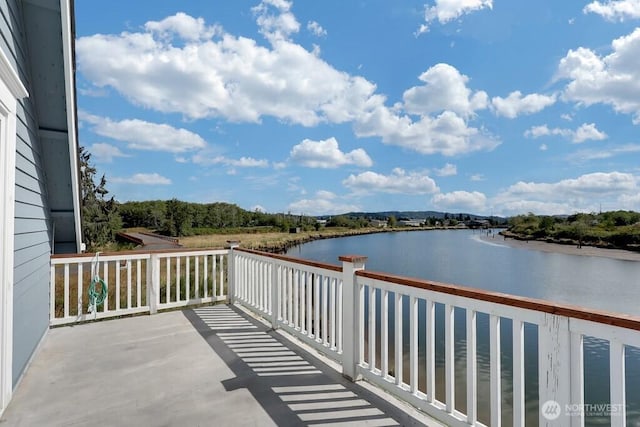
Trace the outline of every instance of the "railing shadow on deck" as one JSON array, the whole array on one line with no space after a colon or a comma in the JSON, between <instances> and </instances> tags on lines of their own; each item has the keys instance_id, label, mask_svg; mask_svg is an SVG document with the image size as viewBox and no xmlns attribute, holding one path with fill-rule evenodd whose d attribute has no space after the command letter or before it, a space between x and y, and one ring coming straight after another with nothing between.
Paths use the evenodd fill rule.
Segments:
<instances>
[{"instance_id":1,"label":"railing shadow on deck","mask_svg":"<svg viewBox=\"0 0 640 427\"><path fill-rule=\"evenodd\" d=\"M354 380L363 379L448 425L499 425L509 419L515 425L523 426L528 418L541 425L585 425L600 417L614 426L623 427L640 419L640 382L640 318L465 287L365 270L366 257L351 255L340 257L341 266L238 248L232 244L230 250L187 250L102 254L94 261L103 278L115 291L94 318L102 318L224 301L238 305L341 365L342 375ZM87 290L78 284L88 277L93 255L77 255L70 257L52 257L51 278L51 325L64 324L86 320L81 301ZM237 349L248 348L260 355L263 345L254 346L252 331L229 323L224 329L203 328L201 333L239 357L228 366L244 363L258 383L271 371L271 379L297 376L287 372L295 360L279 360L288 364L258 366L258 361L247 362ZM256 396L269 392L285 413L297 404L286 393L303 393L311 389L275 389L250 384ZM604 357L595 369L592 365L593 340L600 340L598 357ZM199 312L203 324L216 324L217 313ZM592 413L593 403L610 405L604 416ZM595 398L589 395L596 387L604 390ZM593 379L602 376L601 386L593 387ZM527 369L530 360L537 361L537 369ZM542 410L548 403L555 412L550 414ZM281 333L263 331L274 339ZM558 422L548 415L562 415Z\"/></svg>"},{"instance_id":2,"label":"railing shadow on deck","mask_svg":"<svg viewBox=\"0 0 640 427\"><path fill-rule=\"evenodd\" d=\"M237 307L225 305L217 305L186 310L182 312L202 337L233 372L235 377L223 382L224 389L231 391L243 388L247 389L277 425L335 425L343 423L361 423L373 426L404 425L424 425L424 419L419 420L404 412L370 390L348 380L314 355L284 338L279 333L250 317Z\"/></svg>"}]
</instances>

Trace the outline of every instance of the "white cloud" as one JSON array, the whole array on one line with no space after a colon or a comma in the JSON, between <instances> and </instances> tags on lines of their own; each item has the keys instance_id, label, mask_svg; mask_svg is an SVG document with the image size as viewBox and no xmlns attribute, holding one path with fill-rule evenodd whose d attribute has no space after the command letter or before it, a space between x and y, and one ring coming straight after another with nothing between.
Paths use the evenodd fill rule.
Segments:
<instances>
[{"instance_id":1,"label":"white cloud","mask_svg":"<svg viewBox=\"0 0 640 427\"><path fill-rule=\"evenodd\" d=\"M269 161L265 159L257 159L250 157L242 157L238 159L233 159L223 156L211 156L206 152L201 152L194 155L192 158L193 163L201 165L216 165L221 164L226 166L247 168L252 167L259 167L263 168L269 166ZM234 170L231 171L235 174Z\"/></svg>"},{"instance_id":2,"label":"white cloud","mask_svg":"<svg viewBox=\"0 0 640 427\"><path fill-rule=\"evenodd\" d=\"M325 199L332 200L337 198L337 195L334 193L330 191L326 190L320 190L316 192L316 196L321 199Z\"/></svg>"},{"instance_id":3,"label":"white cloud","mask_svg":"<svg viewBox=\"0 0 640 427\"><path fill-rule=\"evenodd\" d=\"M475 191L474 192L462 191L455 191L448 193L441 193L435 194L430 201L437 207L443 209L466 210L474 212L484 211L485 209L487 197L483 193Z\"/></svg>"},{"instance_id":4,"label":"white cloud","mask_svg":"<svg viewBox=\"0 0 640 427\"><path fill-rule=\"evenodd\" d=\"M573 101L586 106L600 103L612 106L615 111L628 114L632 114L634 123L640 124L640 67L638 67L638 58L640 58L640 28L636 28L632 33L614 40L611 45L612 51L608 56L602 56L588 48L580 47L575 50L570 50L560 62L556 78L569 80L564 89L563 98L568 101Z\"/></svg>"},{"instance_id":5,"label":"white cloud","mask_svg":"<svg viewBox=\"0 0 640 427\"><path fill-rule=\"evenodd\" d=\"M540 111L556 102L556 95L529 94L524 97L520 91L513 91L506 98L496 97L492 98L492 105L495 110L497 115L509 118L515 118L523 114L532 114Z\"/></svg>"},{"instance_id":6,"label":"white cloud","mask_svg":"<svg viewBox=\"0 0 640 427\"><path fill-rule=\"evenodd\" d=\"M130 149L159 151L178 153L205 148L207 143L197 134L182 128L178 129L166 124L157 124L135 119L128 119L120 121L114 121L108 118L93 115L80 111L79 116L80 121L92 124L91 130L96 134L126 143Z\"/></svg>"},{"instance_id":7,"label":"white cloud","mask_svg":"<svg viewBox=\"0 0 640 427\"><path fill-rule=\"evenodd\" d=\"M636 180L634 176L630 174L615 172L608 173L598 172L583 175L575 179L566 179L554 184L545 183L519 182L511 186L509 190L512 194L522 195L533 194L540 194L548 196L551 198L558 197L556 193L560 191L566 194L577 195L593 194L636 189Z\"/></svg>"},{"instance_id":8,"label":"white cloud","mask_svg":"<svg viewBox=\"0 0 640 427\"><path fill-rule=\"evenodd\" d=\"M217 26L207 26L203 18L194 18L182 12L178 12L177 14L166 18L160 21L150 21L145 24L144 28L149 31L156 33L163 38L170 38L173 34L185 40L192 41L204 40L209 39L223 30Z\"/></svg>"},{"instance_id":9,"label":"white cloud","mask_svg":"<svg viewBox=\"0 0 640 427\"><path fill-rule=\"evenodd\" d=\"M425 174L417 172L406 173L403 169L397 168L393 170L391 175L384 175L369 171L361 173L357 175L351 175L343 181L343 185L356 192L371 193L381 192L384 193L409 194L426 194L438 192L438 188L434 180Z\"/></svg>"},{"instance_id":10,"label":"white cloud","mask_svg":"<svg viewBox=\"0 0 640 427\"><path fill-rule=\"evenodd\" d=\"M457 169L456 165L450 163L446 163L442 168L434 170L438 176L453 176L457 175Z\"/></svg>"},{"instance_id":11,"label":"white cloud","mask_svg":"<svg viewBox=\"0 0 640 427\"><path fill-rule=\"evenodd\" d=\"M297 22L290 10L291 2L279 0L261 2L254 10L259 26L272 45L264 46L251 39L212 29L203 22L183 15L175 15L134 33L126 32L116 35L98 34L79 38L76 43L78 70L96 88L112 88L135 105L165 113L178 113L189 119L222 118L234 122L260 122L263 117L272 117L285 123L313 126L323 123L352 123L357 136L382 138L383 142L426 154L440 153L448 156L482 150L491 150L501 143L483 129L469 126L468 121L477 110L486 108L488 97L484 91L473 91L466 86L468 78L449 65L439 64L429 69L420 77L425 84L408 90L405 94L406 108L401 103L391 106L385 105L386 97L376 93L376 86L365 79L338 70L320 58L316 51L310 51L288 39L289 35L297 30ZM169 40L163 35L170 29L175 37ZM429 99L426 95L438 95L438 100ZM406 114L420 115L413 119Z\"/></svg>"},{"instance_id":12,"label":"white cloud","mask_svg":"<svg viewBox=\"0 0 640 427\"><path fill-rule=\"evenodd\" d=\"M411 114L423 115L445 111L451 111L461 116L466 117L473 115L475 111L487 108L488 96L484 91L478 91L474 93L467 86L469 78L461 73L454 67L448 64L440 63L433 66L419 76L419 80L425 83L423 86L413 87L404 92L403 97L405 110Z\"/></svg>"},{"instance_id":13,"label":"white cloud","mask_svg":"<svg viewBox=\"0 0 640 427\"><path fill-rule=\"evenodd\" d=\"M251 9L256 16L256 21L262 34L272 43L276 43L288 40L290 35L299 32L300 24L290 10L293 2L282 0L264 0L258 5ZM275 9L275 13L271 13L272 9Z\"/></svg>"},{"instance_id":14,"label":"white cloud","mask_svg":"<svg viewBox=\"0 0 640 427\"><path fill-rule=\"evenodd\" d=\"M267 213L265 212L267 212L265 208L263 206L259 205L256 205L251 208L252 213L253 212Z\"/></svg>"},{"instance_id":15,"label":"white cloud","mask_svg":"<svg viewBox=\"0 0 640 427\"><path fill-rule=\"evenodd\" d=\"M574 143L581 143L590 140L603 140L607 138L607 134L597 129L594 123L585 123L575 130L563 128L549 128L547 125L535 126L524 132L524 136L535 139L545 136L560 136L570 140Z\"/></svg>"},{"instance_id":16,"label":"white cloud","mask_svg":"<svg viewBox=\"0 0 640 427\"><path fill-rule=\"evenodd\" d=\"M167 185L171 184L171 180L157 173L138 173L128 177L117 177L111 178L111 181L115 183L121 183L141 185Z\"/></svg>"},{"instance_id":17,"label":"white cloud","mask_svg":"<svg viewBox=\"0 0 640 427\"><path fill-rule=\"evenodd\" d=\"M622 155L633 153L640 153L640 144L628 144L626 145L616 146L599 150L589 149L580 150L568 156L568 160L577 162L595 160L600 160Z\"/></svg>"},{"instance_id":18,"label":"white cloud","mask_svg":"<svg viewBox=\"0 0 640 427\"><path fill-rule=\"evenodd\" d=\"M571 140L576 143L580 143L589 140L602 140L607 138L606 133L600 131L596 128L594 123L588 124L584 123L576 130Z\"/></svg>"},{"instance_id":19,"label":"white cloud","mask_svg":"<svg viewBox=\"0 0 640 427\"><path fill-rule=\"evenodd\" d=\"M493 4L493 0L435 0L433 6L425 5L425 19L426 23L421 26L419 33L422 33L428 31L428 26L436 19L440 24L444 24L453 20L457 19L463 15L484 9L492 9Z\"/></svg>"},{"instance_id":20,"label":"white cloud","mask_svg":"<svg viewBox=\"0 0 640 427\"><path fill-rule=\"evenodd\" d=\"M475 116L476 111L487 107L488 95L483 91L473 91L467 87L468 77L463 75L455 68L447 64L438 64L430 68L419 77L425 84L408 89L403 95L404 104L396 104L392 109L384 105L385 97L374 94L367 103L367 109L361 112L354 124L356 135L362 137L378 136L384 143L401 147L424 154L440 154L450 156L482 150L492 150L501 142L483 129L469 126L468 120ZM415 119L403 113L403 109L406 113L420 116Z\"/></svg>"},{"instance_id":21,"label":"white cloud","mask_svg":"<svg viewBox=\"0 0 640 427\"><path fill-rule=\"evenodd\" d=\"M358 137L381 137L384 143L401 147L424 154L434 154L438 153L448 156L482 150L492 150L501 142L484 130L469 126L468 120L476 110L486 108L488 96L482 91L473 92L465 85L469 79L449 64L436 64L420 76L425 85L408 89L403 95L404 105L398 104L391 109L384 105L385 97L380 95L373 95L367 102L367 109L362 111L354 123L354 129ZM409 114L420 115L415 120L402 112L403 107Z\"/></svg>"},{"instance_id":22,"label":"white cloud","mask_svg":"<svg viewBox=\"0 0 640 427\"><path fill-rule=\"evenodd\" d=\"M265 159L257 159L250 157L244 157L244 156L239 159L224 159L223 161L227 164L234 166L241 167L269 167L269 162Z\"/></svg>"},{"instance_id":23,"label":"white cloud","mask_svg":"<svg viewBox=\"0 0 640 427\"><path fill-rule=\"evenodd\" d=\"M317 141L306 139L299 144L294 146L290 153L290 159L294 162L303 166L314 168L337 168L341 166L351 164L363 167L371 167L373 162L364 149L356 149L348 153L340 152L338 141L333 137L325 140Z\"/></svg>"},{"instance_id":24,"label":"white cloud","mask_svg":"<svg viewBox=\"0 0 640 427\"><path fill-rule=\"evenodd\" d=\"M111 87L134 104L166 113L179 113L190 119L197 119L221 117L236 122L259 122L263 116L271 116L287 122L311 126L326 121L338 123L354 120L375 90L375 86L364 79L337 70L311 52L285 38L269 47L261 46L254 40L225 33L206 40L207 32L198 41L164 40L155 31L148 31L110 35L98 34L79 38L76 43L78 70L97 88ZM282 35L283 31L275 21L268 25L265 20L263 27Z\"/></svg>"},{"instance_id":25,"label":"white cloud","mask_svg":"<svg viewBox=\"0 0 640 427\"><path fill-rule=\"evenodd\" d=\"M91 153L93 158L99 163L111 163L115 157L131 157L123 152L117 147L106 143L95 143L87 149Z\"/></svg>"},{"instance_id":26,"label":"white cloud","mask_svg":"<svg viewBox=\"0 0 640 427\"><path fill-rule=\"evenodd\" d=\"M362 117L355 126L356 135L362 137L379 136L385 144L399 146L423 154L434 154L438 153L449 156L483 150L490 151L499 145L500 141L482 129L470 127L463 118L450 111L446 111L435 117L425 116L414 122L409 117L398 115L384 106L380 106Z\"/></svg>"},{"instance_id":27,"label":"white cloud","mask_svg":"<svg viewBox=\"0 0 640 427\"><path fill-rule=\"evenodd\" d=\"M524 132L524 136L535 139L540 137L552 135L558 135L565 136L569 135L571 131L568 129L559 129L561 128L550 129L546 124L544 125L534 126Z\"/></svg>"},{"instance_id":28,"label":"white cloud","mask_svg":"<svg viewBox=\"0 0 640 427\"><path fill-rule=\"evenodd\" d=\"M354 204L344 201L332 192L321 190L316 193L314 198L310 199L302 199L292 203L288 206L288 210L293 213L298 213L310 215L323 215L340 214L349 212L360 211L360 207Z\"/></svg>"},{"instance_id":29,"label":"white cloud","mask_svg":"<svg viewBox=\"0 0 640 427\"><path fill-rule=\"evenodd\" d=\"M474 182L478 182L483 181L486 179L484 175L482 174L473 174L475 175L471 175L470 180Z\"/></svg>"},{"instance_id":30,"label":"white cloud","mask_svg":"<svg viewBox=\"0 0 640 427\"><path fill-rule=\"evenodd\" d=\"M307 24L307 28L310 32L316 36L321 37L323 37L327 35L327 31L318 23L315 21L309 21Z\"/></svg>"},{"instance_id":31,"label":"white cloud","mask_svg":"<svg viewBox=\"0 0 640 427\"><path fill-rule=\"evenodd\" d=\"M580 211L577 207L569 203L557 202L551 202L535 200L515 200L503 201L500 205L500 214L508 216L521 214L525 214L530 212L539 215L548 215L571 214Z\"/></svg>"},{"instance_id":32,"label":"white cloud","mask_svg":"<svg viewBox=\"0 0 640 427\"><path fill-rule=\"evenodd\" d=\"M501 207L503 214L512 214L525 213L530 211L539 214L570 214L579 211L596 211L600 203L616 202L632 195L636 195L640 189L638 185L639 178L631 174L614 171L615 172L597 172L583 175L576 178L565 179L555 183L525 182L521 181L511 186L496 196L492 201L493 205Z\"/></svg>"},{"instance_id":33,"label":"white cloud","mask_svg":"<svg viewBox=\"0 0 640 427\"><path fill-rule=\"evenodd\" d=\"M297 176L293 176L295 177L290 177L287 184L287 191L289 192L298 193L301 195L306 195L308 191L299 184L301 179Z\"/></svg>"},{"instance_id":34,"label":"white cloud","mask_svg":"<svg viewBox=\"0 0 640 427\"><path fill-rule=\"evenodd\" d=\"M624 209L637 211L640 210L640 193L636 194L625 194L619 197L618 201L622 207Z\"/></svg>"},{"instance_id":35,"label":"white cloud","mask_svg":"<svg viewBox=\"0 0 640 427\"><path fill-rule=\"evenodd\" d=\"M594 1L586 5L583 9L583 13L594 13L600 15L607 20L612 21L623 21L628 18L632 19L636 19L640 18L640 0L607 0L606 2Z\"/></svg>"},{"instance_id":36,"label":"white cloud","mask_svg":"<svg viewBox=\"0 0 640 427\"><path fill-rule=\"evenodd\" d=\"M417 38L418 37L422 34L427 33L429 30L429 26L426 24L421 24L419 28L414 32L414 36Z\"/></svg>"}]
</instances>

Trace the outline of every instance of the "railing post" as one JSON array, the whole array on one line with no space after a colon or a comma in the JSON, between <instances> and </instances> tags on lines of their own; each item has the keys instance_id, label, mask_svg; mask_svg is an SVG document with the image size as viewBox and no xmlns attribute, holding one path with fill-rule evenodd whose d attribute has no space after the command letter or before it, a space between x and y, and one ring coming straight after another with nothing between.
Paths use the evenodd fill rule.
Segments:
<instances>
[{"instance_id":1,"label":"railing post","mask_svg":"<svg viewBox=\"0 0 640 427\"><path fill-rule=\"evenodd\" d=\"M275 261L271 263L271 278L270 276L271 284L271 295L270 299L271 305L271 325L273 329L277 329L280 315L280 309L281 305L280 296L280 287L278 269L279 269L278 265Z\"/></svg>"},{"instance_id":2,"label":"railing post","mask_svg":"<svg viewBox=\"0 0 640 427\"><path fill-rule=\"evenodd\" d=\"M236 289L236 276L234 255L234 249L239 247L240 241L233 241L229 240L231 241L227 241L229 248L227 264L227 284L228 282L227 291L227 299L230 304L236 304L237 300Z\"/></svg>"},{"instance_id":3,"label":"railing post","mask_svg":"<svg viewBox=\"0 0 640 427\"><path fill-rule=\"evenodd\" d=\"M148 303L150 314L154 314L158 311L160 292L160 257L156 254L151 254L147 262L146 289L147 305Z\"/></svg>"},{"instance_id":4,"label":"railing post","mask_svg":"<svg viewBox=\"0 0 640 427\"><path fill-rule=\"evenodd\" d=\"M365 256L349 255L338 257L342 264L342 279L343 283L342 290L342 333L343 345L342 360L343 376L353 381L358 380L358 371L357 367L363 355L361 346L363 337L361 335L363 323L363 308L361 304L360 291L355 275L356 271L363 270L367 259Z\"/></svg>"},{"instance_id":5,"label":"railing post","mask_svg":"<svg viewBox=\"0 0 640 427\"><path fill-rule=\"evenodd\" d=\"M539 406L540 410L539 421L539 426L555 426L566 425L571 421L566 418L571 414L566 413L566 408L570 408L571 400L571 336L569 328L569 317L546 313L538 327L538 333L539 347L538 351L539 363ZM573 402L579 404L583 402Z\"/></svg>"}]
</instances>

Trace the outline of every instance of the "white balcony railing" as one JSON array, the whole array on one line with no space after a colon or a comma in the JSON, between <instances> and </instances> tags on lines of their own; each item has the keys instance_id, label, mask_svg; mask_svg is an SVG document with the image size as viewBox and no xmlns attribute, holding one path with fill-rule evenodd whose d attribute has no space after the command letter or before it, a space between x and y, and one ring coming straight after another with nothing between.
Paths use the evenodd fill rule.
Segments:
<instances>
[{"instance_id":1,"label":"white balcony railing","mask_svg":"<svg viewBox=\"0 0 640 427\"><path fill-rule=\"evenodd\" d=\"M581 308L480 290L366 271L364 256L341 256L342 266L331 265L238 248L227 250L192 250L145 253L136 252L100 255L97 263L92 256L52 257L51 266L51 325L88 320L226 300L250 310L341 364L344 376L353 379L366 379L447 424L455 426L480 425L500 426L505 415L511 417L513 426L523 426L531 417L531 407L536 408L534 415L540 425L582 426L585 422L585 342L595 338L608 342L609 357L610 425L626 426L629 403L638 408L640 402L629 402L627 384L627 353L640 354L640 318L588 310ZM87 314L87 287L91 279L92 261L109 287L108 298L96 313ZM532 382L529 367L532 357L537 365ZM504 352L511 355L508 366L501 366ZM486 343L480 342L481 328L486 329ZM512 326L508 336L501 336L507 325ZM487 356L480 350L488 346ZM507 405L510 413L502 414ZM531 394L532 383L537 390Z\"/></svg>"},{"instance_id":2,"label":"white balcony railing","mask_svg":"<svg viewBox=\"0 0 640 427\"><path fill-rule=\"evenodd\" d=\"M231 301L240 304L268 319L275 328L281 328L314 347L330 358L339 362L342 360L343 346L343 319L342 315L343 297L342 267L290 258L272 254L267 256L263 253L244 250L233 250L234 276L235 287Z\"/></svg>"},{"instance_id":3,"label":"white balcony railing","mask_svg":"<svg viewBox=\"0 0 640 427\"><path fill-rule=\"evenodd\" d=\"M364 378L449 425L456 426L481 425L500 426L503 419L502 409L509 401L514 426L524 426L528 408L535 407L538 425L583 426L585 422L585 388L584 340L596 338L608 341L610 401L608 405L611 426L626 426L627 404L625 354L630 347L640 348L640 318L594 311L532 299L379 273L364 271L364 257L352 256L341 257L342 267L240 249L232 251L236 287L232 299L269 320L274 328L282 328L342 364L343 374L351 379ZM480 316L488 317L489 365L489 407L485 424L479 421L479 401L485 398L479 388L478 320ZM536 357L537 402L528 402L525 393L525 359ZM444 366L437 367L436 330L444 330ZM501 323L511 323L511 349L501 348ZM462 366L456 355L457 335L460 328L465 336ZM534 340L537 354L525 354L525 330L530 331L526 340ZM511 370L501 368L501 355L506 351L512 354ZM456 385L464 383L464 405L456 405ZM510 387L503 389L505 372L511 372ZM464 321L456 326L456 313L464 315ZM465 372L463 382L455 374L461 370ZM443 396L438 396L437 387L444 388ZM445 316L436 316L436 311L443 312Z\"/></svg>"},{"instance_id":4,"label":"white balcony railing","mask_svg":"<svg viewBox=\"0 0 640 427\"><path fill-rule=\"evenodd\" d=\"M107 254L58 255L52 257L50 279L51 292L50 325L59 325L147 312L152 314L160 310L227 300L227 266L228 250L176 250L170 251L138 252L124 252ZM108 292L104 301L93 313L89 313L88 289L92 281L97 276L106 283Z\"/></svg>"}]
</instances>

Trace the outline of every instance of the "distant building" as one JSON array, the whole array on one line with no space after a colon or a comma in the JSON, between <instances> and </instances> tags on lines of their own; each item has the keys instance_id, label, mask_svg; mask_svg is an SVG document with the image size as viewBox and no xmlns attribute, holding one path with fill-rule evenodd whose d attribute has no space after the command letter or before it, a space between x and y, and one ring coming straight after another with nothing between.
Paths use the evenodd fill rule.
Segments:
<instances>
[{"instance_id":1,"label":"distant building","mask_svg":"<svg viewBox=\"0 0 640 427\"><path fill-rule=\"evenodd\" d=\"M424 221L419 219L404 219L399 221L399 224L404 226L415 227L421 227Z\"/></svg>"},{"instance_id":2,"label":"distant building","mask_svg":"<svg viewBox=\"0 0 640 427\"><path fill-rule=\"evenodd\" d=\"M388 222L386 220L382 220L374 219L370 221L371 226L374 227L381 228L385 228L388 226Z\"/></svg>"}]
</instances>

